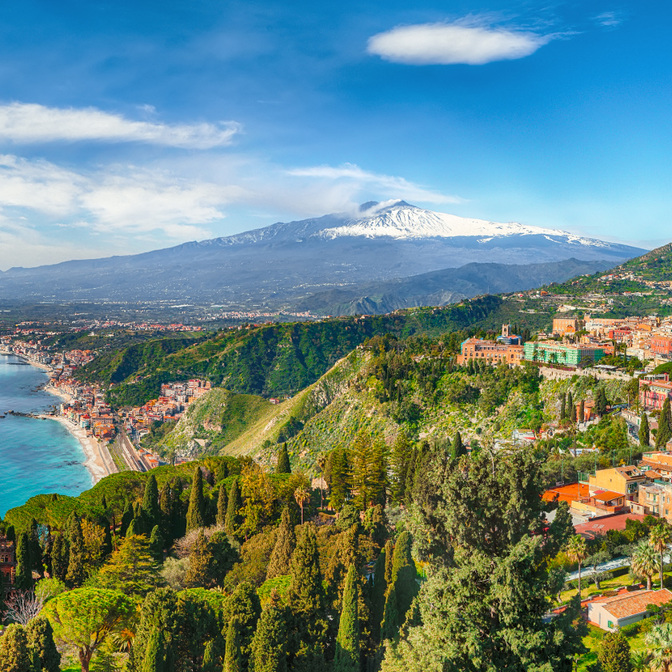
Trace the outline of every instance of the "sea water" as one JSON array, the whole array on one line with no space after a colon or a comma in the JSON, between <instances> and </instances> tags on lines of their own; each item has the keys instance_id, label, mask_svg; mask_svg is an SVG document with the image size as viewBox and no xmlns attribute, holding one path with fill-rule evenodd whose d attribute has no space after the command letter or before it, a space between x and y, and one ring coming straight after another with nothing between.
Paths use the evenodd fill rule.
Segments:
<instances>
[{"instance_id":1,"label":"sea water","mask_svg":"<svg viewBox=\"0 0 672 672\"><path fill-rule=\"evenodd\" d=\"M86 458L80 443L58 421L11 415L7 414L9 410L19 413L44 413L60 403L60 399L42 389L48 378L45 372L27 364L15 356L0 355L0 417L0 437L0 516L4 516L9 509L23 504L31 497L37 494L54 492L67 495L77 495L92 485L91 476L83 465Z\"/></svg>"}]
</instances>

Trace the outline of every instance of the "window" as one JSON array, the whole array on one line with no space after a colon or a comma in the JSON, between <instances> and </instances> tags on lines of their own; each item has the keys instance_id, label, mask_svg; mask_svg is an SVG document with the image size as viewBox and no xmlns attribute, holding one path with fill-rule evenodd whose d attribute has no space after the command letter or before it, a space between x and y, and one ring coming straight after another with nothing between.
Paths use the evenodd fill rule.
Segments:
<instances>
[{"instance_id":1,"label":"window","mask_svg":"<svg viewBox=\"0 0 672 672\"><path fill-rule=\"evenodd\" d=\"M608 628L613 628L614 626L613 622L610 620L608 620L607 625Z\"/></svg>"}]
</instances>

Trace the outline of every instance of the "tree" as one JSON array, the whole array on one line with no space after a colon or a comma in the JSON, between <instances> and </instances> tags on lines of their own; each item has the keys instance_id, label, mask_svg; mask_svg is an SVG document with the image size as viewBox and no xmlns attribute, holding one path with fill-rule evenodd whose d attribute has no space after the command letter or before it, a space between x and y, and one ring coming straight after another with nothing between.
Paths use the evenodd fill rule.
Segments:
<instances>
[{"instance_id":1,"label":"tree","mask_svg":"<svg viewBox=\"0 0 672 672\"><path fill-rule=\"evenodd\" d=\"M69 556L68 567L65 579L66 584L70 587L77 587L82 585L87 575L87 571L85 563L85 549L84 540L80 518L75 514L69 521Z\"/></svg>"},{"instance_id":2,"label":"tree","mask_svg":"<svg viewBox=\"0 0 672 672\"><path fill-rule=\"evenodd\" d=\"M660 625L655 625L645 636L645 642L650 654L650 669L662 672L672 672L672 624L668 623Z\"/></svg>"},{"instance_id":3,"label":"tree","mask_svg":"<svg viewBox=\"0 0 672 672\"><path fill-rule=\"evenodd\" d=\"M294 495L297 504L300 508L301 516L301 525L305 524L304 523L304 506L306 502L310 501L310 494L304 487L300 487L295 490Z\"/></svg>"},{"instance_id":4,"label":"tree","mask_svg":"<svg viewBox=\"0 0 672 672\"><path fill-rule=\"evenodd\" d=\"M601 642L598 651L598 658L601 672L632 672L632 666L630 652L630 646L626 638L620 630L616 632L607 632Z\"/></svg>"},{"instance_id":5,"label":"tree","mask_svg":"<svg viewBox=\"0 0 672 672\"><path fill-rule=\"evenodd\" d=\"M563 576L549 567L549 548L559 546L559 540L550 538L559 532L550 529L545 517L545 506L541 499L545 484L540 461L533 451L522 447L492 460L488 450L471 456L467 468L459 468L430 450L420 467L423 477L417 480L413 494L414 509L412 518L416 554L428 563L428 574L398 641L388 640L382 667L383 672L457 670L484 672L491 670L570 670L574 655L586 651L581 640L587 629L580 619L579 598L573 599L562 614L547 623L545 618L563 584Z\"/></svg>"},{"instance_id":6,"label":"tree","mask_svg":"<svg viewBox=\"0 0 672 672\"><path fill-rule=\"evenodd\" d=\"M223 672L243 672L243 668L240 643L240 623L236 618L232 618L229 622L227 632L224 665Z\"/></svg>"},{"instance_id":7,"label":"tree","mask_svg":"<svg viewBox=\"0 0 672 672\"><path fill-rule=\"evenodd\" d=\"M319 561L319 554L314 527L310 524L303 526L291 563L291 580L288 593L288 604L294 617L296 639L300 641L306 654L312 656L316 650L322 652L324 647L327 629L325 598Z\"/></svg>"},{"instance_id":8,"label":"tree","mask_svg":"<svg viewBox=\"0 0 672 672\"><path fill-rule=\"evenodd\" d=\"M272 552L267 570L266 578L269 579L282 575L288 574L290 570L292 555L296 546L296 537L288 506L283 509L280 525L278 529L276 542Z\"/></svg>"},{"instance_id":9,"label":"tree","mask_svg":"<svg viewBox=\"0 0 672 672\"><path fill-rule=\"evenodd\" d=\"M577 418L579 423L583 423L585 420L585 400L582 399L579 405L578 418Z\"/></svg>"},{"instance_id":10,"label":"tree","mask_svg":"<svg viewBox=\"0 0 672 672\"><path fill-rule=\"evenodd\" d=\"M667 396L662 407L658 423L658 429L656 433L655 447L659 449L664 448L667 443L672 437L672 416L670 406L670 400Z\"/></svg>"},{"instance_id":11,"label":"tree","mask_svg":"<svg viewBox=\"0 0 672 672\"><path fill-rule=\"evenodd\" d=\"M5 617L9 618L13 621L25 626L37 616L43 607L43 600L36 596L34 591L22 590L14 590L6 600Z\"/></svg>"},{"instance_id":12,"label":"tree","mask_svg":"<svg viewBox=\"0 0 672 672\"><path fill-rule=\"evenodd\" d=\"M291 473L291 469L289 455L287 450L287 446L286 442L283 442L280 447L278 451L277 458L276 473L281 474L287 474Z\"/></svg>"},{"instance_id":13,"label":"tree","mask_svg":"<svg viewBox=\"0 0 672 672\"><path fill-rule=\"evenodd\" d=\"M407 612L419 590L416 578L416 567L411 555L412 547L412 537L408 531L403 531L395 544L393 558L391 584L395 591L397 603L397 611L399 619L399 625L402 625Z\"/></svg>"},{"instance_id":14,"label":"tree","mask_svg":"<svg viewBox=\"0 0 672 672\"><path fill-rule=\"evenodd\" d=\"M351 482L351 473L349 457L345 448L335 448L329 455L326 473L326 479L329 486L330 494L329 506L338 512L348 498L350 494Z\"/></svg>"},{"instance_id":15,"label":"tree","mask_svg":"<svg viewBox=\"0 0 672 672\"><path fill-rule=\"evenodd\" d=\"M189 567L185 579L186 586L191 588L198 587L211 587L211 579L209 571L213 557L211 548L210 549L202 528L200 528L195 542L192 547L189 557Z\"/></svg>"},{"instance_id":16,"label":"tree","mask_svg":"<svg viewBox=\"0 0 672 672\"><path fill-rule=\"evenodd\" d=\"M36 672L60 672L61 657L55 645L53 634L53 629L49 621L45 618L36 618L26 627L26 631L28 646L32 653Z\"/></svg>"},{"instance_id":17,"label":"tree","mask_svg":"<svg viewBox=\"0 0 672 672\"><path fill-rule=\"evenodd\" d=\"M356 493L353 502L360 511L377 504L385 505L387 488L387 465L385 445L379 440L372 441L370 434L362 430L356 436L351 446L352 462L352 486Z\"/></svg>"},{"instance_id":18,"label":"tree","mask_svg":"<svg viewBox=\"0 0 672 672\"><path fill-rule=\"evenodd\" d=\"M30 553L30 542L27 532L22 532L19 536L16 550L15 587L24 590L30 590L33 586L32 569L32 565Z\"/></svg>"},{"instance_id":19,"label":"tree","mask_svg":"<svg viewBox=\"0 0 672 672\"><path fill-rule=\"evenodd\" d=\"M164 542L159 525L155 525L151 531L149 547L150 552L157 563L161 563L163 560L163 554Z\"/></svg>"},{"instance_id":20,"label":"tree","mask_svg":"<svg viewBox=\"0 0 672 672\"><path fill-rule=\"evenodd\" d=\"M151 550L149 540L143 535L138 536L134 535L123 539L117 551L113 552L106 564L100 570L96 579L97 584L102 588L118 590L124 593L144 596L151 590L163 584L159 573L159 569Z\"/></svg>"},{"instance_id":21,"label":"tree","mask_svg":"<svg viewBox=\"0 0 672 672\"><path fill-rule=\"evenodd\" d=\"M252 644L253 672L287 672L287 616L286 611L282 606L277 591L273 590L268 603L259 620Z\"/></svg>"},{"instance_id":22,"label":"tree","mask_svg":"<svg viewBox=\"0 0 672 672\"><path fill-rule=\"evenodd\" d=\"M453 460L458 460L461 456L469 454L462 441L460 432L457 432L453 440L451 450L451 456Z\"/></svg>"},{"instance_id":23,"label":"tree","mask_svg":"<svg viewBox=\"0 0 672 672\"><path fill-rule=\"evenodd\" d=\"M602 416L606 414L608 405L608 401L607 399L605 390L603 386L599 386L597 390L595 401L595 411L598 416Z\"/></svg>"},{"instance_id":24,"label":"tree","mask_svg":"<svg viewBox=\"0 0 672 672\"><path fill-rule=\"evenodd\" d=\"M0 638L0 672L33 672L33 663L30 651L28 646L25 628L18 624L11 624L6 629L4 633Z\"/></svg>"},{"instance_id":25,"label":"tree","mask_svg":"<svg viewBox=\"0 0 672 672\"><path fill-rule=\"evenodd\" d=\"M224 528L225 524L227 505L227 501L228 501L226 488L223 482L219 488L218 494L217 507L216 522L217 526Z\"/></svg>"},{"instance_id":26,"label":"tree","mask_svg":"<svg viewBox=\"0 0 672 672\"><path fill-rule=\"evenodd\" d=\"M581 572L582 564L588 555L588 552L585 538L577 534L572 537L567 544L566 553L570 560L578 564L578 594L580 600L581 594Z\"/></svg>"},{"instance_id":27,"label":"tree","mask_svg":"<svg viewBox=\"0 0 672 672\"><path fill-rule=\"evenodd\" d=\"M143 662L142 667L142 672L164 672L166 665L166 645L165 638L162 631L157 628L152 632L149 640Z\"/></svg>"},{"instance_id":28,"label":"tree","mask_svg":"<svg viewBox=\"0 0 672 672\"><path fill-rule=\"evenodd\" d=\"M229 494L225 522L225 531L231 535L235 535L237 531L240 522L239 517L239 512L242 506L242 502L239 483L237 477L233 482Z\"/></svg>"},{"instance_id":29,"label":"tree","mask_svg":"<svg viewBox=\"0 0 672 672\"><path fill-rule=\"evenodd\" d=\"M69 563L69 548L67 540L61 532L54 536L51 555L52 573L55 578L65 582Z\"/></svg>"},{"instance_id":30,"label":"tree","mask_svg":"<svg viewBox=\"0 0 672 672\"><path fill-rule=\"evenodd\" d=\"M194 474L192 481L188 511L187 512L187 531L197 529L205 526L205 502L203 492L203 479L200 467L195 467Z\"/></svg>"},{"instance_id":31,"label":"tree","mask_svg":"<svg viewBox=\"0 0 672 672\"><path fill-rule=\"evenodd\" d=\"M640 426L638 435L639 441L641 447L645 448L650 446L650 429L647 412L643 412L641 417Z\"/></svg>"},{"instance_id":32,"label":"tree","mask_svg":"<svg viewBox=\"0 0 672 672\"><path fill-rule=\"evenodd\" d=\"M358 610L359 593L358 588L358 575L355 567L353 563L349 567L346 579L338 631L333 672L358 672L360 668L360 628Z\"/></svg>"},{"instance_id":33,"label":"tree","mask_svg":"<svg viewBox=\"0 0 672 672\"><path fill-rule=\"evenodd\" d=\"M392 446L391 457L391 469L392 473L391 486L391 491L392 499L397 503L404 503L406 486L407 473L410 465L411 447L408 437L405 432L400 431Z\"/></svg>"},{"instance_id":34,"label":"tree","mask_svg":"<svg viewBox=\"0 0 672 672\"><path fill-rule=\"evenodd\" d=\"M566 395L563 393L560 397L560 411L559 415L560 421L562 421L566 419Z\"/></svg>"},{"instance_id":35,"label":"tree","mask_svg":"<svg viewBox=\"0 0 672 672\"><path fill-rule=\"evenodd\" d=\"M572 424L576 423L577 417L576 406L574 402L573 396L571 391L569 391L567 399L567 406L566 417Z\"/></svg>"},{"instance_id":36,"label":"tree","mask_svg":"<svg viewBox=\"0 0 672 672\"><path fill-rule=\"evenodd\" d=\"M150 530L156 525L161 522L161 511L159 503L159 494L156 479L153 473L150 473L145 485L145 487L142 504L142 509Z\"/></svg>"},{"instance_id":37,"label":"tree","mask_svg":"<svg viewBox=\"0 0 672 672\"><path fill-rule=\"evenodd\" d=\"M668 545L672 542L672 531L666 523L661 521L658 525L654 526L651 530L649 540L650 545L659 553L660 577L660 588L664 588L664 554L667 550Z\"/></svg>"},{"instance_id":38,"label":"tree","mask_svg":"<svg viewBox=\"0 0 672 672\"><path fill-rule=\"evenodd\" d=\"M241 664L243 672L247 671L249 661L252 655L252 643L254 635L261 613L261 604L256 589L248 582L243 582L237 586L226 605L226 617L229 621L236 620L236 629L237 647L240 654Z\"/></svg>"},{"instance_id":39,"label":"tree","mask_svg":"<svg viewBox=\"0 0 672 672\"><path fill-rule=\"evenodd\" d=\"M45 606L44 613L51 623L57 641L77 649L83 672L88 672L91 659L110 634L120 628L133 612L133 603L121 592L112 590L93 588L78 588L62 594L53 599Z\"/></svg>"},{"instance_id":40,"label":"tree","mask_svg":"<svg viewBox=\"0 0 672 672\"><path fill-rule=\"evenodd\" d=\"M647 584L647 590L651 590L652 578L658 568L658 558L654 547L646 541L642 540L637 545L631 559L631 570L634 575L641 578L646 578Z\"/></svg>"}]
</instances>

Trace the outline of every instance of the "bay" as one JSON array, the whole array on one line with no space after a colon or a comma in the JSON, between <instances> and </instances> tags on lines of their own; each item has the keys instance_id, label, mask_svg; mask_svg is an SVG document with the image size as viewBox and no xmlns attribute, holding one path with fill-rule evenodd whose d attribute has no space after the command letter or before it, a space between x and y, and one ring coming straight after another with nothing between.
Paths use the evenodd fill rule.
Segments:
<instances>
[{"instance_id":1,"label":"bay","mask_svg":"<svg viewBox=\"0 0 672 672\"><path fill-rule=\"evenodd\" d=\"M60 403L60 399L40 388L49 380L47 374L40 369L27 365L19 358L9 355L0 355L0 415L6 415L0 421L0 516L4 516L9 509L23 504L31 497L37 494L56 492L65 495L77 495L92 486L92 479L84 464L86 457L79 443L59 422L34 418L8 415L9 410L22 413L43 413Z\"/></svg>"}]
</instances>

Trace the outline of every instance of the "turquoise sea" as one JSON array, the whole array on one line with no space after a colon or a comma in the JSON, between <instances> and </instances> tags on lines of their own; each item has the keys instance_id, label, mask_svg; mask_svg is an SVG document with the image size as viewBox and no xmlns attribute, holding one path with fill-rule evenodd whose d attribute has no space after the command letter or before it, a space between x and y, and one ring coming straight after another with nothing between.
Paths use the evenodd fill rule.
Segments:
<instances>
[{"instance_id":1,"label":"turquoise sea","mask_svg":"<svg viewBox=\"0 0 672 672\"><path fill-rule=\"evenodd\" d=\"M35 494L56 492L68 495L76 495L92 486L91 476L84 466L85 455L78 441L57 421L7 415L8 410L25 413L38 413L47 411L55 405L60 403L60 399L39 388L49 379L41 369L27 365L15 356L0 355L0 417L0 443L0 516L4 516L7 510L22 504Z\"/></svg>"}]
</instances>

